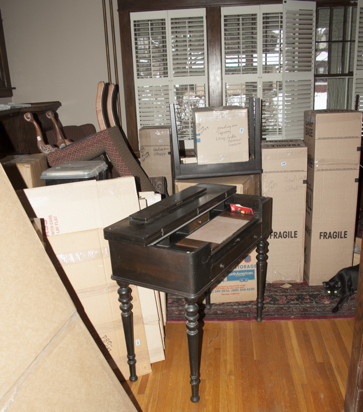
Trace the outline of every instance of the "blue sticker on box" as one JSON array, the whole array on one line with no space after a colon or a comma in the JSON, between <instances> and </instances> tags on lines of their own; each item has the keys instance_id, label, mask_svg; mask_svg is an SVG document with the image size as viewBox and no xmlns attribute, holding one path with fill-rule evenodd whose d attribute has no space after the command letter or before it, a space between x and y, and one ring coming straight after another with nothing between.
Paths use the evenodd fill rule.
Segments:
<instances>
[{"instance_id":1,"label":"blue sticker on box","mask_svg":"<svg viewBox=\"0 0 363 412\"><path fill-rule=\"evenodd\" d=\"M251 269L252 270L236 270L232 272L227 276L226 281L232 281L247 282L255 279L255 270Z\"/></svg>"}]
</instances>

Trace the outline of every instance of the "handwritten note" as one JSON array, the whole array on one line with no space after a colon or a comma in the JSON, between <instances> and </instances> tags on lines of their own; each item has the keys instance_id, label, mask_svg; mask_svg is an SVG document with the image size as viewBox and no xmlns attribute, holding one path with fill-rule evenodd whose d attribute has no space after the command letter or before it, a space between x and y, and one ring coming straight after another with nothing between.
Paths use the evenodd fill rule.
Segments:
<instances>
[{"instance_id":1,"label":"handwritten note","mask_svg":"<svg viewBox=\"0 0 363 412\"><path fill-rule=\"evenodd\" d=\"M197 157L199 164L209 164L239 162L249 161L248 117L247 109L236 107L224 107L226 108L206 109L199 109L195 111L196 134L195 139L196 139Z\"/></svg>"}]
</instances>

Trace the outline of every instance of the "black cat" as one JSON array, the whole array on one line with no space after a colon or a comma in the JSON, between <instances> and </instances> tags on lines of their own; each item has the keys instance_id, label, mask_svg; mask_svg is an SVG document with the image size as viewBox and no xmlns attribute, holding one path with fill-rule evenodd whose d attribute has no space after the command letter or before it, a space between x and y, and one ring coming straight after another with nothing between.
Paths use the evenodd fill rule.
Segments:
<instances>
[{"instance_id":1,"label":"black cat","mask_svg":"<svg viewBox=\"0 0 363 412\"><path fill-rule=\"evenodd\" d=\"M327 291L328 294L334 297L341 297L336 305L332 310L333 313L337 312L348 299L356 292L358 287L359 269L359 265L343 268L333 277L327 282L323 282L323 286Z\"/></svg>"}]
</instances>

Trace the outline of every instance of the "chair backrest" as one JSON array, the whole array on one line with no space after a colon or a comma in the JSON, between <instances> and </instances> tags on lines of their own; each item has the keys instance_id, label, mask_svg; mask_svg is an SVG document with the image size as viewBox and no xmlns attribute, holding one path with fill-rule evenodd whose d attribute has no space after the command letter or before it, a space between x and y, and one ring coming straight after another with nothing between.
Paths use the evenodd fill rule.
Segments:
<instances>
[{"instance_id":1,"label":"chair backrest","mask_svg":"<svg viewBox=\"0 0 363 412\"><path fill-rule=\"evenodd\" d=\"M107 113L108 121L111 127L117 126L120 127L121 125L117 109L117 97L119 89L118 90L118 85L113 83L108 84L107 103Z\"/></svg>"},{"instance_id":2,"label":"chair backrest","mask_svg":"<svg viewBox=\"0 0 363 412\"><path fill-rule=\"evenodd\" d=\"M108 90L109 86L107 82L100 81L97 86L96 101L96 114L99 127L100 130L104 130L108 128L110 126L107 113L107 104Z\"/></svg>"},{"instance_id":3,"label":"chair backrest","mask_svg":"<svg viewBox=\"0 0 363 412\"><path fill-rule=\"evenodd\" d=\"M119 89L117 84L100 81L97 86L96 103L96 111L97 119L100 130L104 130L107 128L116 126L120 127L120 122L118 113L117 108L117 97Z\"/></svg>"}]
</instances>

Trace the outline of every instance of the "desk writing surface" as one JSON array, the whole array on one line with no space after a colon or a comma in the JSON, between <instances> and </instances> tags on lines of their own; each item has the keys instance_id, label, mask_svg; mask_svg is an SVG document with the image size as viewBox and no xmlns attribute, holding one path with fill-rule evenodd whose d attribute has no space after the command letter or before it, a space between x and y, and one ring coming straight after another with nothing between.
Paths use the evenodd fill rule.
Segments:
<instances>
[{"instance_id":1,"label":"desk writing surface","mask_svg":"<svg viewBox=\"0 0 363 412\"><path fill-rule=\"evenodd\" d=\"M190 239L214 243L219 244L225 241L236 232L244 226L250 221L243 219L235 219L230 217L224 216L218 216L212 220L186 237L186 239Z\"/></svg>"}]
</instances>

